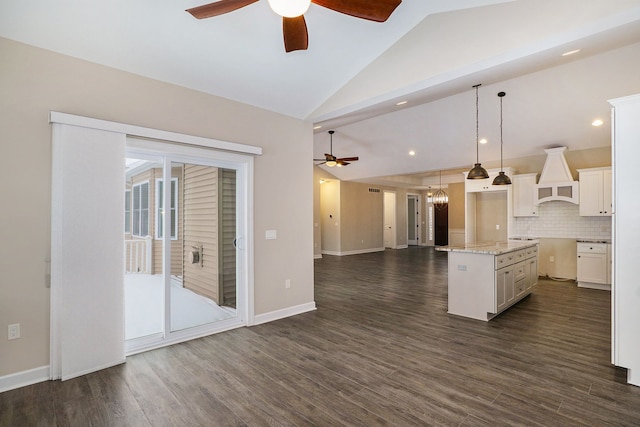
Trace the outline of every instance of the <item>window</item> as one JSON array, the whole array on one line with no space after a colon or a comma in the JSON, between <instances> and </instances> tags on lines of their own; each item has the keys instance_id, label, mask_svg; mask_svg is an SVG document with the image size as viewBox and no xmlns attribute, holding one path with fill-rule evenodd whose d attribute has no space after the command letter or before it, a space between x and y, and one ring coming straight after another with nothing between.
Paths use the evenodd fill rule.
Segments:
<instances>
[{"instance_id":1,"label":"window","mask_svg":"<svg viewBox=\"0 0 640 427\"><path fill-rule=\"evenodd\" d=\"M145 237L149 234L149 181L134 185L133 184L132 193L133 194L132 201L132 212L133 216L132 221L132 236Z\"/></svg>"},{"instance_id":2,"label":"window","mask_svg":"<svg viewBox=\"0 0 640 427\"><path fill-rule=\"evenodd\" d=\"M155 216L156 222L156 239L162 239L164 234L163 231L163 195L164 197L163 183L163 179L156 179L156 212ZM171 239L176 241L178 233L177 211L178 189L178 178L171 178L171 198L170 203L171 225Z\"/></svg>"},{"instance_id":3,"label":"window","mask_svg":"<svg viewBox=\"0 0 640 427\"><path fill-rule=\"evenodd\" d=\"M125 227L124 231L126 235L127 234L131 232L131 190L125 190Z\"/></svg>"}]
</instances>

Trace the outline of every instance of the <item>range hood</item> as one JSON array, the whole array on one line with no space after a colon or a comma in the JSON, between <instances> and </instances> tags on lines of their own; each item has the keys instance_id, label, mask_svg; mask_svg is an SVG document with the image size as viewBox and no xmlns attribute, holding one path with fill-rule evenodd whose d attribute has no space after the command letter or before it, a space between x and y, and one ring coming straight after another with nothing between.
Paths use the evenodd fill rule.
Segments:
<instances>
[{"instance_id":1,"label":"range hood","mask_svg":"<svg viewBox=\"0 0 640 427\"><path fill-rule=\"evenodd\" d=\"M536 204L552 201L562 201L579 204L579 183L573 179L564 155L567 147L556 147L558 148L545 149L547 156L538 184L536 185L535 200Z\"/></svg>"}]
</instances>

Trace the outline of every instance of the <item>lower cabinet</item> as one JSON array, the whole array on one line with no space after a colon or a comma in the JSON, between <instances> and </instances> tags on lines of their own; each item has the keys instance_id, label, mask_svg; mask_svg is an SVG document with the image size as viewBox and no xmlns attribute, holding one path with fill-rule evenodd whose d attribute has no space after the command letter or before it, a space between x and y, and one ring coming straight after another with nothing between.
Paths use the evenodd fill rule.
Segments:
<instances>
[{"instance_id":1,"label":"lower cabinet","mask_svg":"<svg viewBox=\"0 0 640 427\"><path fill-rule=\"evenodd\" d=\"M585 243L579 242L577 245L577 281L579 287L591 288L609 290L611 289L610 244L600 243Z\"/></svg>"},{"instance_id":2,"label":"lower cabinet","mask_svg":"<svg viewBox=\"0 0 640 427\"><path fill-rule=\"evenodd\" d=\"M495 277L495 286L496 296L495 313L497 314L517 301L529 293L538 280L537 251L533 254L529 254L529 258L511 265L496 270Z\"/></svg>"}]
</instances>

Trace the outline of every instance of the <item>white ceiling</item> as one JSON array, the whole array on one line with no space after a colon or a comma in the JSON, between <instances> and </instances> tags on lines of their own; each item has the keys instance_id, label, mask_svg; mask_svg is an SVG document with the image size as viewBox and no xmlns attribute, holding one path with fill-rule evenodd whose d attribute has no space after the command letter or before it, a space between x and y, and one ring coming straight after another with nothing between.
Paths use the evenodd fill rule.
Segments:
<instances>
[{"instance_id":1,"label":"white ceiling","mask_svg":"<svg viewBox=\"0 0 640 427\"><path fill-rule=\"evenodd\" d=\"M480 82L480 128L490 142L481 148L481 160L499 158L498 91L504 90L505 158L542 153L542 148L561 143L575 149L606 145L609 124L595 130L588 125L594 116L608 117L607 99L639 92L640 43L640 0L404 0L386 23L375 23L347 16L312 4L305 16L309 32L309 50L284 53L280 19L263 0L222 16L197 21L183 10L208 2L195 0L25 0L0 2L0 36L259 107L322 125L315 135L314 156L319 157L329 149L328 129L334 129L334 155L343 156L360 155L360 161L331 172L341 179L357 179L470 166L475 160L475 95L470 86ZM576 47L582 51L565 59L559 54ZM397 100L409 100L404 107L395 107ZM410 148L418 154L408 159Z\"/></svg>"}]
</instances>

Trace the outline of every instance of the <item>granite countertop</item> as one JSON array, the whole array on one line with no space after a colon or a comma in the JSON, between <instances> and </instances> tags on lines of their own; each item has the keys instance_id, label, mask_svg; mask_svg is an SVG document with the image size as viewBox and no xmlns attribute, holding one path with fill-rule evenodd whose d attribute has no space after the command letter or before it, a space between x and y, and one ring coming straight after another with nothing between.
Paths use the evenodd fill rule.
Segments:
<instances>
[{"instance_id":1,"label":"granite countertop","mask_svg":"<svg viewBox=\"0 0 640 427\"><path fill-rule=\"evenodd\" d=\"M497 255L514 251L520 249L537 245L538 241L513 241L499 242L490 241L486 242L467 243L460 245L441 246L434 248L438 251L471 253Z\"/></svg>"}]
</instances>

